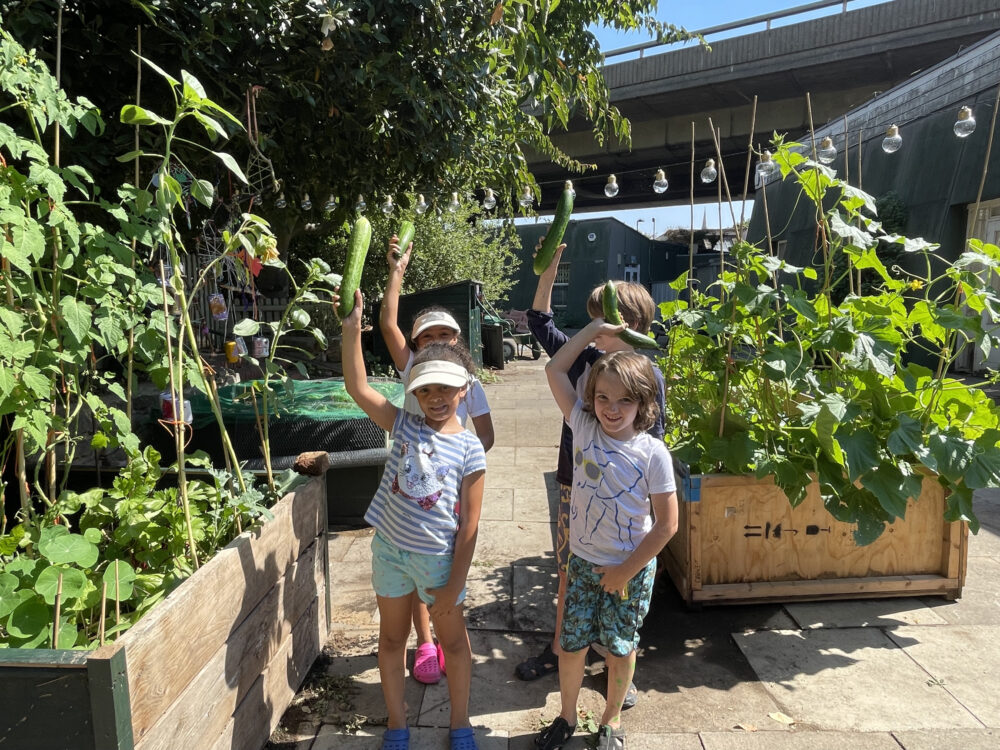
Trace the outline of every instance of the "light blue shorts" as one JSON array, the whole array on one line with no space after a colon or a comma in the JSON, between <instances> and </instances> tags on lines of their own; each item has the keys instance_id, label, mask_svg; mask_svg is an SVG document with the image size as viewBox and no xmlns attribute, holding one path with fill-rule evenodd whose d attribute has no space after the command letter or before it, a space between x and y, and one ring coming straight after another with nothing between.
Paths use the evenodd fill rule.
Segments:
<instances>
[{"instance_id":1,"label":"light blue shorts","mask_svg":"<svg viewBox=\"0 0 1000 750\"><path fill-rule=\"evenodd\" d=\"M372 541L372 584L376 594L386 598L397 598L406 596L416 589L421 600L429 605L434 603L434 597L426 590L443 587L448 582L451 572L453 559L452 555L435 555L410 552L402 549L377 531ZM467 591L463 586L456 604L463 603Z\"/></svg>"}]
</instances>

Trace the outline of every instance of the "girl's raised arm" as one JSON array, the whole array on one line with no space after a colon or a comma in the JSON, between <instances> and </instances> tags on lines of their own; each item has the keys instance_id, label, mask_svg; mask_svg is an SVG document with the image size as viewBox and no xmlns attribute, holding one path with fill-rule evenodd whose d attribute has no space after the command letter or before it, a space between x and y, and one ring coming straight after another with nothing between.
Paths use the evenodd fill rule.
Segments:
<instances>
[{"instance_id":1,"label":"girl's raised arm","mask_svg":"<svg viewBox=\"0 0 1000 750\"><path fill-rule=\"evenodd\" d=\"M399 248L398 237L394 235L390 240L387 258L389 269L386 287L380 308L379 323L383 338L396 367L401 373L406 366L410 355L406 337L398 324L398 302L401 291L403 277L408 264L412 247L412 243L406 248Z\"/></svg>"},{"instance_id":2,"label":"girl's raised arm","mask_svg":"<svg viewBox=\"0 0 1000 750\"><path fill-rule=\"evenodd\" d=\"M346 389L348 393L354 400L377 425L387 431L391 431L397 415L397 407L368 384L361 343L361 317L363 305L363 297L358 289L355 293L355 305L349 316L343 320L341 355ZM335 295L334 304L335 310L340 297Z\"/></svg>"}]
</instances>

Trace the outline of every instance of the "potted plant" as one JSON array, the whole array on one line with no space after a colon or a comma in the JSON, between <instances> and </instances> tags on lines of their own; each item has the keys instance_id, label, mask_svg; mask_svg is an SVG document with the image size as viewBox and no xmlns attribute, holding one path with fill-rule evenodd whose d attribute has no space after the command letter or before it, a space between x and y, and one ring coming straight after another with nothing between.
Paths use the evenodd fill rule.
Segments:
<instances>
[{"instance_id":1,"label":"potted plant","mask_svg":"<svg viewBox=\"0 0 1000 750\"><path fill-rule=\"evenodd\" d=\"M683 504L681 529L664 558L668 569L689 602L934 593L957 597L964 577L965 524L979 529L972 507L973 490L1000 485L1000 411L987 396L947 375L961 345L997 346L995 333L982 329L980 311L1000 311L993 287L1000 264L999 248L974 239L954 263L941 259L934 244L885 232L879 223L873 197L837 178L834 171L804 154L804 147L778 139L773 159L785 180L794 180L816 213L816 265L796 268L766 248L738 241L713 286L660 306L669 330L661 364L667 383L667 438L676 456L692 466L692 502ZM907 261L887 268L877 250L888 244ZM686 275L673 284L679 292L689 287ZM917 363L917 352L934 361L931 366Z\"/></svg>"}]
</instances>

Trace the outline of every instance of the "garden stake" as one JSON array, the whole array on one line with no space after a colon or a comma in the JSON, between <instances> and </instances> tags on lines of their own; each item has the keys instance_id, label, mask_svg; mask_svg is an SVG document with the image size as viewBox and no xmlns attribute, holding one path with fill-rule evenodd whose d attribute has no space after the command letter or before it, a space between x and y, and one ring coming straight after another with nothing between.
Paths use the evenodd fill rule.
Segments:
<instances>
[{"instance_id":1,"label":"garden stake","mask_svg":"<svg viewBox=\"0 0 1000 750\"><path fill-rule=\"evenodd\" d=\"M170 323L169 307L165 284L161 284L161 289L165 321L165 337L167 352L169 383L171 391L173 433L177 458L178 488L182 502L191 557L195 570L199 568L198 558L194 540L186 482L184 429L187 427L184 421L183 392L178 393L177 386L174 375L174 367L171 338L169 329ZM179 351L177 365L182 376L182 351ZM164 280L164 263L160 259L160 278ZM182 343L178 341L178 350L184 349ZM180 405L180 419L178 419L178 405ZM118 605L116 592L116 610ZM182 311L186 309L182 306Z\"/></svg>"},{"instance_id":2,"label":"garden stake","mask_svg":"<svg viewBox=\"0 0 1000 750\"><path fill-rule=\"evenodd\" d=\"M127 356L126 369L126 414L130 425L132 420L133 400L134 343L134 326L130 326L128 332ZM140 106L142 58L141 25L137 29L137 54L136 97L135 104ZM140 147L139 125L135 125L134 130L134 149L137 153L135 160L134 184L138 186L140 177L140 167L138 154ZM132 254L131 267L134 274L136 263L137 238L133 237L131 243Z\"/></svg>"},{"instance_id":3,"label":"garden stake","mask_svg":"<svg viewBox=\"0 0 1000 750\"><path fill-rule=\"evenodd\" d=\"M107 591L107 581L102 581L101 605L98 632L99 645L103 647L105 640L105 625L106 613Z\"/></svg>"},{"instance_id":4,"label":"garden stake","mask_svg":"<svg viewBox=\"0 0 1000 750\"><path fill-rule=\"evenodd\" d=\"M57 582L57 588L54 603L54 617L52 641L52 649L58 648L59 623L60 615L63 574L59 572Z\"/></svg>"},{"instance_id":5,"label":"garden stake","mask_svg":"<svg viewBox=\"0 0 1000 750\"><path fill-rule=\"evenodd\" d=\"M693 308L694 294L694 256L695 252L694 227L694 196L695 174L695 122L691 121L691 162L690 185L690 222L688 263L688 276L687 283L689 294L689 303Z\"/></svg>"},{"instance_id":6,"label":"garden stake","mask_svg":"<svg viewBox=\"0 0 1000 750\"><path fill-rule=\"evenodd\" d=\"M756 94L753 99L750 128L750 136L748 142L748 149L742 197L743 204L741 210L741 217L738 237L741 242L745 239L744 230L745 206L749 188L749 178L753 153L753 134L755 127L757 100Z\"/></svg>"},{"instance_id":7,"label":"garden stake","mask_svg":"<svg viewBox=\"0 0 1000 750\"><path fill-rule=\"evenodd\" d=\"M32 513L26 470L24 446L23 427L15 431L15 437L16 473L20 499L20 506L26 520L30 520ZM14 306L13 290L10 282L11 270L8 258L1 258L0 263L0 270L2 270L5 283L8 309L13 310ZM3 533L6 523L5 515L0 518L0 533ZM10 233L5 231L7 241L11 241Z\"/></svg>"},{"instance_id":8,"label":"garden stake","mask_svg":"<svg viewBox=\"0 0 1000 750\"><path fill-rule=\"evenodd\" d=\"M119 567L119 562L116 558L115 563L115 599L116 621L116 627L115 640L117 641L120 631L121 612L120 603L120 590Z\"/></svg>"}]
</instances>

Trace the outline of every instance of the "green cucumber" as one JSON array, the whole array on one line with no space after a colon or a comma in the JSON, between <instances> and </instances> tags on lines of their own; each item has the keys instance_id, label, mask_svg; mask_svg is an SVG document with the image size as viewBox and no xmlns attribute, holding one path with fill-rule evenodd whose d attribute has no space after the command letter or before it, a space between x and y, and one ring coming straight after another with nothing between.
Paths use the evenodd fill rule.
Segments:
<instances>
[{"instance_id":1,"label":"green cucumber","mask_svg":"<svg viewBox=\"0 0 1000 750\"><path fill-rule=\"evenodd\" d=\"M558 246L562 240L570 219L573 207L574 193L571 181L566 181L564 190L557 205L552 224L541 246L534 259L534 274L541 275L550 265Z\"/></svg>"},{"instance_id":2,"label":"green cucumber","mask_svg":"<svg viewBox=\"0 0 1000 750\"><path fill-rule=\"evenodd\" d=\"M624 322L618 310L618 298L616 286L612 280L606 282L602 294L602 302L603 316L605 321L614 325L622 325ZM639 349L660 349L654 339L637 331L626 329L616 334L620 339L634 348Z\"/></svg>"},{"instance_id":3,"label":"green cucumber","mask_svg":"<svg viewBox=\"0 0 1000 750\"><path fill-rule=\"evenodd\" d=\"M355 292L359 286L366 257L370 246L372 230L369 220L362 216L357 219L351 234L343 272L343 277L340 286L340 299L337 311L339 318L344 319L353 311L355 303Z\"/></svg>"},{"instance_id":4,"label":"green cucumber","mask_svg":"<svg viewBox=\"0 0 1000 750\"><path fill-rule=\"evenodd\" d=\"M413 240L415 232L415 229L413 223L407 220L401 221L401 223L397 232L398 242L401 253L405 254L408 247Z\"/></svg>"}]
</instances>

